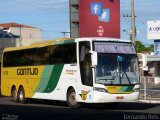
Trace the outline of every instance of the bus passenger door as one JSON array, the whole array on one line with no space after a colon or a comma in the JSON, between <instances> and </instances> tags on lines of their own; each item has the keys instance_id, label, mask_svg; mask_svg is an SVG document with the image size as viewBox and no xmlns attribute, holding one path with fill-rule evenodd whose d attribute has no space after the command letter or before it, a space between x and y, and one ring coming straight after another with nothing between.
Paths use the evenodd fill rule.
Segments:
<instances>
[{"instance_id":1,"label":"bus passenger door","mask_svg":"<svg viewBox=\"0 0 160 120\"><path fill-rule=\"evenodd\" d=\"M91 65L91 54L89 53L90 49L90 42L88 41L84 41L86 42L79 42L79 63L80 69L81 85L82 83L80 90L81 88L81 93L82 97L81 95L83 102L86 98L86 102L91 102L92 100L93 83L93 77Z\"/></svg>"}]
</instances>

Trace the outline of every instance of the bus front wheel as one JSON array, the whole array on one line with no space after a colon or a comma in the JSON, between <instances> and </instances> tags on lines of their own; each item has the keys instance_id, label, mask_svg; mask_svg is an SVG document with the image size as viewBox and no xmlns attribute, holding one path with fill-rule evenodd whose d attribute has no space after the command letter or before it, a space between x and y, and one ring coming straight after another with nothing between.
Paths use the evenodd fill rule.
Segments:
<instances>
[{"instance_id":1,"label":"bus front wheel","mask_svg":"<svg viewBox=\"0 0 160 120\"><path fill-rule=\"evenodd\" d=\"M74 108L80 107L80 103L77 102L76 97L76 93L74 89L70 89L67 94L67 102L69 107Z\"/></svg>"},{"instance_id":2,"label":"bus front wheel","mask_svg":"<svg viewBox=\"0 0 160 120\"><path fill-rule=\"evenodd\" d=\"M20 87L18 93L17 98L18 96L18 101L21 103L26 103L25 92L23 87Z\"/></svg>"}]
</instances>

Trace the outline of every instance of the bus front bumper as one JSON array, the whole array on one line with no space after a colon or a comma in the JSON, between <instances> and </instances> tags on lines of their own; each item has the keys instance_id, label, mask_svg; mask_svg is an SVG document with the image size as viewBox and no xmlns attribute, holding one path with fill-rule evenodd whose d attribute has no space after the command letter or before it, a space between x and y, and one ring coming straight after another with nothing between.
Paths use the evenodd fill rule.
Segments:
<instances>
[{"instance_id":1,"label":"bus front bumper","mask_svg":"<svg viewBox=\"0 0 160 120\"><path fill-rule=\"evenodd\" d=\"M133 102L137 101L139 96L139 92L133 92L129 94L112 94L106 93L95 91L94 90L93 103L104 103L119 102Z\"/></svg>"}]
</instances>

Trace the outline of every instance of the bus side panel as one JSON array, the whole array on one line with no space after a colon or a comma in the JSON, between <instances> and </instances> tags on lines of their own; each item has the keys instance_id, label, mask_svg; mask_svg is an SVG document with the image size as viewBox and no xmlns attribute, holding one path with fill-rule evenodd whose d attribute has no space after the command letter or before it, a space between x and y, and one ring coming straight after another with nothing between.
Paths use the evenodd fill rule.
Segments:
<instances>
[{"instance_id":1,"label":"bus side panel","mask_svg":"<svg viewBox=\"0 0 160 120\"><path fill-rule=\"evenodd\" d=\"M75 65L66 64L63 68L60 68L63 70L56 71L55 72L53 68L53 72L54 76L60 77L57 79L53 77L54 78L49 80L52 81L58 81L56 86L54 86L52 83L51 85L55 87L53 90L54 91L49 91L50 87L49 86L45 86L45 88L46 90L41 91L37 91L33 97L33 98L42 99L58 100L62 101L66 101L67 96L67 92L70 87L71 87L75 90L78 102L92 102L91 97L93 88L91 87L86 86L82 85L79 73L79 70L77 66ZM56 66L55 64L54 68ZM50 78L52 78L51 76ZM48 83L50 83L49 81ZM48 91L46 91L47 89Z\"/></svg>"},{"instance_id":2,"label":"bus side panel","mask_svg":"<svg viewBox=\"0 0 160 120\"><path fill-rule=\"evenodd\" d=\"M6 96L10 96L11 94L11 89L13 85L15 85L18 92L19 87L23 85L25 92L25 97L28 98L48 99L53 100L57 100L66 101L67 91L69 87L73 87L73 88L76 92L78 102L92 102L92 97L93 89L94 88L83 85L82 84L80 76L80 72L77 66L78 65L74 65L66 64L67 65L62 64L58 64L58 65L35 66L29 67L30 66L23 67L3 68L2 71L2 94Z\"/></svg>"},{"instance_id":3,"label":"bus side panel","mask_svg":"<svg viewBox=\"0 0 160 120\"><path fill-rule=\"evenodd\" d=\"M18 91L19 87L22 86L24 87L25 93L25 97L28 98L32 98L33 94L34 95L38 85L44 69L44 66L34 66L30 67L28 66L26 67L20 67L4 68L2 70L2 86L1 84L2 90L2 95L9 96L11 95L11 92L12 86L15 86L17 91Z\"/></svg>"},{"instance_id":4,"label":"bus side panel","mask_svg":"<svg viewBox=\"0 0 160 120\"><path fill-rule=\"evenodd\" d=\"M35 96L34 94L33 98L43 99L58 100L66 101L66 99L67 89L71 86L75 86L75 82L77 81L77 74L76 76L77 67L73 66L68 65L70 64L63 65L65 64L58 64L54 65L52 72L50 76L47 84L45 86L44 84L42 85L39 84L38 88L41 90L37 90Z\"/></svg>"}]
</instances>

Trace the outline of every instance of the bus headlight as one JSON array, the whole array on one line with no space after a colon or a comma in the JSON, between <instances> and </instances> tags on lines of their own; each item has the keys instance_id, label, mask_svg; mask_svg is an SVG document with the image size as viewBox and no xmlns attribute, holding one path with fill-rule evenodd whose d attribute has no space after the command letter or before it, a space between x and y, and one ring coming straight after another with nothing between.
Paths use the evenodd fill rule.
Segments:
<instances>
[{"instance_id":1,"label":"bus headlight","mask_svg":"<svg viewBox=\"0 0 160 120\"><path fill-rule=\"evenodd\" d=\"M104 88L102 88L94 87L94 90L100 92L109 92Z\"/></svg>"},{"instance_id":2,"label":"bus headlight","mask_svg":"<svg viewBox=\"0 0 160 120\"><path fill-rule=\"evenodd\" d=\"M135 92L139 92L140 90L140 88L136 88L132 91Z\"/></svg>"}]
</instances>

